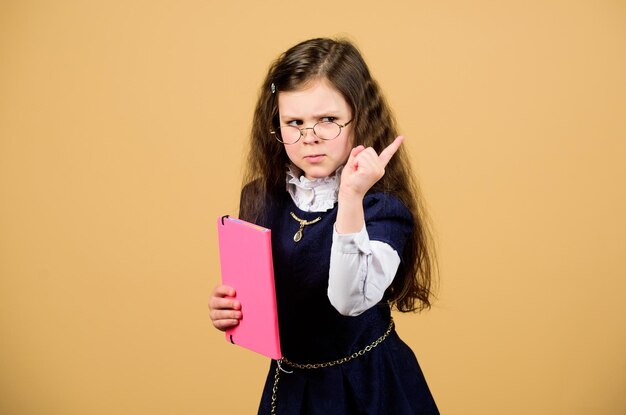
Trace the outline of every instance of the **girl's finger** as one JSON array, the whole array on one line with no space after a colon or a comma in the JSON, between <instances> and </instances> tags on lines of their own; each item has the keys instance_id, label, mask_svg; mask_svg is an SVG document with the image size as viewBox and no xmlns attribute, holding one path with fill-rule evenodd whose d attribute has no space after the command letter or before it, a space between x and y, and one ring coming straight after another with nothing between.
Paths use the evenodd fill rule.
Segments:
<instances>
[{"instance_id":1,"label":"girl's finger","mask_svg":"<svg viewBox=\"0 0 626 415\"><path fill-rule=\"evenodd\" d=\"M360 160L366 161L374 163L379 163L379 156L376 152L372 147L370 147L359 153L360 154L356 157Z\"/></svg>"},{"instance_id":2,"label":"girl's finger","mask_svg":"<svg viewBox=\"0 0 626 415\"><path fill-rule=\"evenodd\" d=\"M209 309L233 309L237 310L240 309L240 304L238 301L231 299L216 297L212 297L209 304Z\"/></svg>"},{"instance_id":3,"label":"girl's finger","mask_svg":"<svg viewBox=\"0 0 626 415\"><path fill-rule=\"evenodd\" d=\"M381 175L384 174L384 168L386 164L382 163L379 156L374 149L370 147L361 152L356 158L356 162L360 168L365 168L365 169L373 172L377 172Z\"/></svg>"},{"instance_id":4,"label":"girl's finger","mask_svg":"<svg viewBox=\"0 0 626 415\"><path fill-rule=\"evenodd\" d=\"M215 321L227 319L237 319L237 320L242 318L242 314L240 311L232 310L212 310L210 314L210 316L211 320Z\"/></svg>"},{"instance_id":5,"label":"girl's finger","mask_svg":"<svg viewBox=\"0 0 626 415\"><path fill-rule=\"evenodd\" d=\"M391 144L380 153L379 158L383 164L383 167L386 166L393 156L397 151L401 145L404 140L404 136L398 136Z\"/></svg>"},{"instance_id":6,"label":"girl's finger","mask_svg":"<svg viewBox=\"0 0 626 415\"><path fill-rule=\"evenodd\" d=\"M351 150L351 152L350 157L353 158L355 157L364 150L365 150L365 147L363 145L359 145Z\"/></svg>"},{"instance_id":7,"label":"girl's finger","mask_svg":"<svg viewBox=\"0 0 626 415\"><path fill-rule=\"evenodd\" d=\"M213 292L213 296L222 297L232 297L236 296L236 291L232 287L224 285L218 285L220 286L216 286Z\"/></svg>"},{"instance_id":8,"label":"girl's finger","mask_svg":"<svg viewBox=\"0 0 626 415\"><path fill-rule=\"evenodd\" d=\"M361 145L359 145L351 150L351 152L347 162L346 161L346 166L350 166L351 168L354 164L354 161L357 156L365 149L365 147Z\"/></svg>"},{"instance_id":9,"label":"girl's finger","mask_svg":"<svg viewBox=\"0 0 626 415\"><path fill-rule=\"evenodd\" d=\"M214 321L213 322L214 327L222 331L224 331L239 324L239 320L233 319L226 319L222 320L218 320Z\"/></svg>"}]
</instances>

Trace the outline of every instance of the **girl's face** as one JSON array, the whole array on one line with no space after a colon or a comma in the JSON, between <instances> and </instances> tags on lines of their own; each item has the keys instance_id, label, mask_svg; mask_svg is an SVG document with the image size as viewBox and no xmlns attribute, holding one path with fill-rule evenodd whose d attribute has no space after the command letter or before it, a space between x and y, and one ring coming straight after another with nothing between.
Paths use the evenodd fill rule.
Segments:
<instances>
[{"instance_id":1,"label":"girl's face","mask_svg":"<svg viewBox=\"0 0 626 415\"><path fill-rule=\"evenodd\" d=\"M339 124L343 125L352 119L351 109L344 97L324 78L307 83L302 89L278 93L278 105L280 126L292 125L302 128L312 127L320 121L333 121ZM346 163L352 148L353 138L352 123L341 129L340 135L332 140L324 140L317 138L311 129L304 130L301 139L293 144L284 144L288 157L293 164L303 171L304 176L308 179L322 178L330 176L342 165Z\"/></svg>"}]
</instances>

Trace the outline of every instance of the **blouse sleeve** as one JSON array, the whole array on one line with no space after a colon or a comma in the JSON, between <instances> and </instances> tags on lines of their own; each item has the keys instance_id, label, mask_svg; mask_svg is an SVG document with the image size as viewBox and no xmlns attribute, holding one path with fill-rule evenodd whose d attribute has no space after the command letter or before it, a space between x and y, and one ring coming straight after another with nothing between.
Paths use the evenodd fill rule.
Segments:
<instances>
[{"instance_id":1,"label":"blouse sleeve","mask_svg":"<svg viewBox=\"0 0 626 415\"><path fill-rule=\"evenodd\" d=\"M339 234L335 231L333 235L333 241L331 253L328 290L327 294L331 303L342 315L351 316L357 316L381 301L386 290L392 282L400 263L400 257L394 249L386 243L378 241L371 241L364 226L358 234Z\"/></svg>"},{"instance_id":2,"label":"blouse sleeve","mask_svg":"<svg viewBox=\"0 0 626 415\"><path fill-rule=\"evenodd\" d=\"M396 198L387 194L377 193L366 196L364 201L365 227L357 234L339 234L334 230L331 252L328 290L327 294L331 303L341 314L353 316L359 315L382 300L386 289L391 285L400 266L404 246L413 229L412 216L406 207Z\"/></svg>"}]
</instances>

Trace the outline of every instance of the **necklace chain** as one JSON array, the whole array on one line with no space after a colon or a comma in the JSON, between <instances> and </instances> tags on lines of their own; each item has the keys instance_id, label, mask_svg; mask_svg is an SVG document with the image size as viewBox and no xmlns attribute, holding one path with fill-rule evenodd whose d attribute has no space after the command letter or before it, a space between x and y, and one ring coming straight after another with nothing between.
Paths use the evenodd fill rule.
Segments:
<instances>
[{"instance_id":1,"label":"necklace chain","mask_svg":"<svg viewBox=\"0 0 626 415\"><path fill-rule=\"evenodd\" d=\"M321 216L314 219L310 221L304 220L297 217L294 212L290 212L292 218L299 222L300 226L299 230L295 233L293 239L296 243L300 241L302 239L304 227L318 222L321 220Z\"/></svg>"}]
</instances>

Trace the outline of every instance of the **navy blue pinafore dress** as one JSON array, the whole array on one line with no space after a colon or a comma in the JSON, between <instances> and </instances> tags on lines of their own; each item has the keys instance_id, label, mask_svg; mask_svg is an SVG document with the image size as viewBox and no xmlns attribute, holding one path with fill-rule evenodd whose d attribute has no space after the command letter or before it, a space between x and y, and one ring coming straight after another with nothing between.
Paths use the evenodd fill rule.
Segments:
<instances>
[{"instance_id":1,"label":"navy blue pinafore dress","mask_svg":"<svg viewBox=\"0 0 626 415\"><path fill-rule=\"evenodd\" d=\"M362 350L383 335L390 326L391 316L389 304L382 302L356 317L343 316L331 305L327 296L330 253L334 225L337 213L337 205L325 212L306 212L299 209L285 191L284 197L271 210L264 225L272 230L273 255L282 353L289 361L304 364L322 363L344 358ZM290 373L280 372L275 402L277 414L337 415L344 414L392 414L396 415L439 414L435 403L413 352L393 330L381 343L362 355L347 362L326 368L300 369L283 365ZM412 228L412 218L405 206L395 197L380 192L366 195L364 202L366 228L370 239L388 243L398 252L403 252L404 243ZM271 413L272 396L277 362L272 360L258 412L263 415ZM300 219L311 221L321 216L319 222L304 227L302 238L298 243L292 239L301 226L291 215L291 211Z\"/></svg>"}]
</instances>

